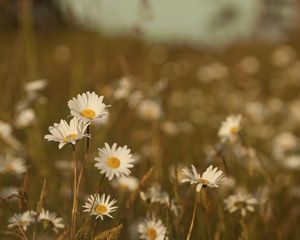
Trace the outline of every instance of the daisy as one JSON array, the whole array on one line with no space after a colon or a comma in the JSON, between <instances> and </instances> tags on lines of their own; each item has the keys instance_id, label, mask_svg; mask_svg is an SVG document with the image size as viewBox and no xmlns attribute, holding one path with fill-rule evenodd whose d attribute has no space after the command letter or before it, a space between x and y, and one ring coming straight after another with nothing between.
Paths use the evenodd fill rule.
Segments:
<instances>
[{"instance_id":1,"label":"daisy","mask_svg":"<svg viewBox=\"0 0 300 240\"><path fill-rule=\"evenodd\" d=\"M104 193L100 196L98 193L97 196L91 195L83 207L84 208L86 208L82 211L87 212L88 212L92 215L96 216L96 219L101 218L102 221L103 219L103 217L106 216L113 218L110 214L116 210L117 206L112 206L118 201L114 200L111 200L110 202L110 195L107 196L107 199Z\"/></svg>"},{"instance_id":2,"label":"daisy","mask_svg":"<svg viewBox=\"0 0 300 240\"><path fill-rule=\"evenodd\" d=\"M111 148L106 142L104 148L99 148L99 157L95 158L96 162L95 167L99 169L101 174L105 174L106 177L110 180L111 180L115 177L128 176L132 172L128 169L133 167L133 162L135 161L130 153L130 149L128 149L126 145L122 147L117 147L117 145L118 144L114 143Z\"/></svg>"},{"instance_id":3,"label":"daisy","mask_svg":"<svg viewBox=\"0 0 300 240\"><path fill-rule=\"evenodd\" d=\"M43 137L49 141L52 141L59 142L59 149L60 149L66 144L70 143L74 145L75 145L76 141L77 141L85 137L89 137L89 135L84 133L86 130L89 124L90 123L87 123L81 122L79 118L74 118L70 121L69 125L65 120L61 120L59 124L55 123L54 125L49 127L49 132L52 133Z\"/></svg>"},{"instance_id":4,"label":"daisy","mask_svg":"<svg viewBox=\"0 0 300 240\"><path fill-rule=\"evenodd\" d=\"M157 220L154 218L150 219L147 219L138 225L138 230L140 237L139 236L140 239L151 240L163 240L168 239L167 234L167 230L165 226L163 224L161 220Z\"/></svg>"},{"instance_id":5,"label":"daisy","mask_svg":"<svg viewBox=\"0 0 300 240\"><path fill-rule=\"evenodd\" d=\"M19 175L25 173L27 170L27 168L22 158L15 157L9 156L11 155L7 155L4 157L0 157L0 173L4 173L13 174Z\"/></svg>"},{"instance_id":6,"label":"daisy","mask_svg":"<svg viewBox=\"0 0 300 240\"><path fill-rule=\"evenodd\" d=\"M167 192L161 190L161 186L158 184L156 183L149 187L146 192L141 191L140 194L141 199L145 202L150 203L154 203L169 204L169 197Z\"/></svg>"},{"instance_id":7,"label":"daisy","mask_svg":"<svg viewBox=\"0 0 300 240\"><path fill-rule=\"evenodd\" d=\"M117 88L115 90L113 94L114 98L119 100L120 99L127 99L130 94L133 87L130 77L122 77L118 82Z\"/></svg>"},{"instance_id":8,"label":"daisy","mask_svg":"<svg viewBox=\"0 0 300 240\"><path fill-rule=\"evenodd\" d=\"M18 113L18 115L16 117L15 122L15 126L18 128L25 128L29 126L35 121L36 117L34 111L31 109L25 109Z\"/></svg>"},{"instance_id":9,"label":"daisy","mask_svg":"<svg viewBox=\"0 0 300 240\"><path fill-rule=\"evenodd\" d=\"M234 140L236 137L241 128L241 124L242 116L240 115L231 115L227 117L225 121L223 121L220 128L218 133L219 137L225 140L227 139Z\"/></svg>"},{"instance_id":10,"label":"daisy","mask_svg":"<svg viewBox=\"0 0 300 240\"><path fill-rule=\"evenodd\" d=\"M33 211L26 211L26 212L19 214L15 214L15 216L10 218L9 221L8 228L13 228L18 227L18 223L19 223L25 232L32 223L34 223L35 218L35 214L37 214ZM17 219L18 221L15 220Z\"/></svg>"},{"instance_id":11,"label":"daisy","mask_svg":"<svg viewBox=\"0 0 300 240\"><path fill-rule=\"evenodd\" d=\"M116 179L116 180L112 182L113 187L119 188L124 190L128 190L133 192L134 191L138 188L139 184L139 180L135 177L131 176L125 177L127 176L122 176Z\"/></svg>"},{"instance_id":12,"label":"daisy","mask_svg":"<svg viewBox=\"0 0 300 240\"><path fill-rule=\"evenodd\" d=\"M196 184L196 191L199 192L202 188L203 187L209 187L214 188L218 187L218 186L223 179L223 175L224 176L222 171L217 169L217 167L213 168L212 164L206 169L202 176L197 172L195 166L191 164L191 170L187 168L185 168L181 171L187 176L181 180L182 183L189 182L191 183L189 184Z\"/></svg>"},{"instance_id":13,"label":"daisy","mask_svg":"<svg viewBox=\"0 0 300 240\"><path fill-rule=\"evenodd\" d=\"M58 218L56 213L51 213L47 210L43 209L42 210L39 216L38 220L43 223L44 228L51 227L54 232L57 233L58 233L58 229L62 229L64 228L63 219L59 217Z\"/></svg>"},{"instance_id":14,"label":"daisy","mask_svg":"<svg viewBox=\"0 0 300 240\"><path fill-rule=\"evenodd\" d=\"M138 106L137 110L139 115L142 119L149 120L157 120L162 116L162 112L161 107L156 101L152 100L143 100Z\"/></svg>"},{"instance_id":15,"label":"daisy","mask_svg":"<svg viewBox=\"0 0 300 240\"><path fill-rule=\"evenodd\" d=\"M100 118L108 114L106 110L106 106L103 102L103 96L99 96L95 94L95 92L89 93L91 92L87 92L80 95L81 94L78 94L76 99L74 96L74 98L68 101L68 106L70 110L72 116L76 117L85 122L90 122L94 120L95 119Z\"/></svg>"},{"instance_id":16,"label":"daisy","mask_svg":"<svg viewBox=\"0 0 300 240\"><path fill-rule=\"evenodd\" d=\"M286 160L283 160L282 163L284 166L285 167L292 170L300 170L300 156L298 155L293 155L288 157L287 156Z\"/></svg>"},{"instance_id":17,"label":"daisy","mask_svg":"<svg viewBox=\"0 0 300 240\"><path fill-rule=\"evenodd\" d=\"M226 205L226 211L227 209L229 213L234 213L232 212L240 211L242 216L245 217L247 211L252 212L254 212L254 205L258 204L258 200L254 197L249 194L239 192L239 193L232 195L225 199L224 202Z\"/></svg>"},{"instance_id":18,"label":"daisy","mask_svg":"<svg viewBox=\"0 0 300 240\"><path fill-rule=\"evenodd\" d=\"M29 93L32 93L37 92L44 89L47 85L47 80L45 79L41 79L33 81L32 81L25 84L24 87L25 91Z\"/></svg>"}]
</instances>

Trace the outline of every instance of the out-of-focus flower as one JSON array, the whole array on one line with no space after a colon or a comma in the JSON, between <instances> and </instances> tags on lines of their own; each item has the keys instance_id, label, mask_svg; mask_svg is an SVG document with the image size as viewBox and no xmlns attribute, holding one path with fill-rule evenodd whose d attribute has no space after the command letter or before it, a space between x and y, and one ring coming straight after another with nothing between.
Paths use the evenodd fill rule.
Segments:
<instances>
[{"instance_id":1,"label":"out-of-focus flower","mask_svg":"<svg viewBox=\"0 0 300 240\"><path fill-rule=\"evenodd\" d=\"M149 120L157 120L161 118L162 114L161 105L160 107L159 103L153 100L147 99L149 100L144 100L138 105L138 109L137 110L139 115L142 119Z\"/></svg>"},{"instance_id":2,"label":"out-of-focus flower","mask_svg":"<svg viewBox=\"0 0 300 240\"><path fill-rule=\"evenodd\" d=\"M19 223L21 227L22 227L24 231L27 231L28 227L32 224L34 223L36 213L33 211L26 211L26 212L19 214L15 214L15 216L10 218L9 221L8 228L17 228ZM15 220L17 219L18 221Z\"/></svg>"},{"instance_id":3,"label":"out-of-focus flower","mask_svg":"<svg viewBox=\"0 0 300 240\"><path fill-rule=\"evenodd\" d=\"M83 121L86 122L90 122L98 118L100 118L108 114L106 110L107 106L103 103L103 96L98 96L95 92L89 93L91 92L85 92L87 93L79 94L78 94L76 99L74 96L74 98L68 101L68 106L70 109L71 115L78 118Z\"/></svg>"},{"instance_id":4,"label":"out-of-focus flower","mask_svg":"<svg viewBox=\"0 0 300 240\"><path fill-rule=\"evenodd\" d=\"M161 190L161 186L157 183L148 188L146 192L142 191L140 192L140 196L142 200L148 203L157 203L164 204L169 203L169 198L168 193Z\"/></svg>"},{"instance_id":5,"label":"out-of-focus flower","mask_svg":"<svg viewBox=\"0 0 300 240\"><path fill-rule=\"evenodd\" d=\"M147 219L138 225L139 238L141 239L150 240L167 240L168 238L167 234L167 230L165 226L163 224L161 220L158 220L154 218L150 218L152 219Z\"/></svg>"},{"instance_id":6,"label":"out-of-focus flower","mask_svg":"<svg viewBox=\"0 0 300 240\"><path fill-rule=\"evenodd\" d=\"M216 188L220 184L223 179L224 176L222 171L217 169L217 167L213 168L211 164L202 175L202 176L198 173L194 165L191 165L191 169L185 168L184 167L183 172L186 176L186 178L182 179L181 182L183 183L188 182L193 185L194 184L196 184L196 191L198 192L204 187Z\"/></svg>"},{"instance_id":7,"label":"out-of-focus flower","mask_svg":"<svg viewBox=\"0 0 300 240\"><path fill-rule=\"evenodd\" d=\"M117 206L113 206L117 201L112 199L111 201L110 199L110 195L109 195L106 197L104 193L100 196L98 193L96 197L93 195L90 196L87 201L83 207L84 208L86 208L82 211L90 213L91 215L96 217L96 219L101 218L102 221L105 215L106 216L112 218L111 213L115 211L117 208Z\"/></svg>"},{"instance_id":8,"label":"out-of-focus flower","mask_svg":"<svg viewBox=\"0 0 300 240\"><path fill-rule=\"evenodd\" d=\"M100 170L100 173L105 175L109 180L111 180L115 177L128 176L132 172L128 169L133 167L133 162L135 161L132 156L129 149L125 146L121 147L117 147L117 145L118 144L114 143L111 148L106 142L104 148L99 148L99 156L95 158L96 162L95 167Z\"/></svg>"},{"instance_id":9,"label":"out-of-focus flower","mask_svg":"<svg viewBox=\"0 0 300 240\"><path fill-rule=\"evenodd\" d=\"M258 200L254 197L248 194L239 192L241 193L238 193L230 196L224 200L224 201L226 205L226 210L228 210L230 214L231 213L238 211L240 211L243 218L244 216L245 218L247 211L252 212L254 212L254 205L256 205L258 204Z\"/></svg>"},{"instance_id":10,"label":"out-of-focus flower","mask_svg":"<svg viewBox=\"0 0 300 240\"><path fill-rule=\"evenodd\" d=\"M42 90L47 86L47 80L45 79L40 79L38 80L32 81L25 84L24 87L25 91L29 94L32 94Z\"/></svg>"},{"instance_id":11,"label":"out-of-focus flower","mask_svg":"<svg viewBox=\"0 0 300 240\"><path fill-rule=\"evenodd\" d=\"M51 214L48 210L42 209L42 210L38 218L38 221L41 221L45 229L49 227L50 228L56 233L58 233L58 230L64 228L63 219L59 217L57 217L57 214L53 212Z\"/></svg>"},{"instance_id":12,"label":"out-of-focus flower","mask_svg":"<svg viewBox=\"0 0 300 240\"><path fill-rule=\"evenodd\" d=\"M282 46L278 47L280 48L275 49L271 57L271 61L275 66L280 67L285 67L291 64L296 58L296 53L294 49L290 46L286 45Z\"/></svg>"},{"instance_id":13,"label":"out-of-focus flower","mask_svg":"<svg viewBox=\"0 0 300 240\"><path fill-rule=\"evenodd\" d=\"M239 132L241 128L242 115L231 115L227 117L225 121L223 121L220 128L218 132L218 136L223 139L227 140L227 139L231 140L235 140L237 135Z\"/></svg>"},{"instance_id":14,"label":"out-of-focus flower","mask_svg":"<svg viewBox=\"0 0 300 240\"><path fill-rule=\"evenodd\" d=\"M118 83L117 87L114 92L113 95L115 99L127 99L131 92L133 88L132 81L129 77L122 77L118 82Z\"/></svg>"},{"instance_id":15,"label":"out-of-focus flower","mask_svg":"<svg viewBox=\"0 0 300 240\"><path fill-rule=\"evenodd\" d=\"M227 78L229 74L229 70L228 69L223 63L217 62L213 62L206 65L200 66L197 71L197 76L200 81L206 83L216 80L222 80Z\"/></svg>"},{"instance_id":16,"label":"out-of-focus flower","mask_svg":"<svg viewBox=\"0 0 300 240\"><path fill-rule=\"evenodd\" d=\"M60 149L65 145L69 143L75 145L77 141L85 137L89 137L89 135L85 133L86 130L89 124L90 123L85 123L79 120L81 119L78 118L72 118L69 125L65 120L61 120L59 124L55 123L54 125L49 127L49 131L51 134L45 136L44 138L49 141L52 141L59 142L59 149Z\"/></svg>"},{"instance_id":17,"label":"out-of-focus flower","mask_svg":"<svg viewBox=\"0 0 300 240\"><path fill-rule=\"evenodd\" d=\"M125 177L127 176L121 176L113 181L112 184L115 188L117 188L131 191L135 191L137 189L139 184L139 180L135 177L131 176Z\"/></svg>"},{"instance_id":18,"label":"out-of-focus flower","mask_svg":"<svg viewBox=\"0 0 300 240\"><path fill-rule=\"evenodd\" d=\"M286 159L281 161L282 165L287 168L293 170L300 170L300 156L298 155L294 155L286 157Z\"/></svg>"},{"instance_id":19,"label":"out-of-focus flower","mask_svg":"<svg viewBox=\"0 0 300 240\"><path fill-rule=\"evenodd\" d=\"M260 67L260 64L257 58L253 56L247 56L240 61L239 66L243 72L247 73L245 74L251 74L249 75L255 74L257 73Z\"/></svg>"},{"instance_id":20,"label":"out-of-focus flower","mask_svg":"<svg viewBox=\"0 0 300 240\"><path fill-rule=\"evenodd\" d=\"M29 126L35 121L36 117L34 112L33 109L25 109L18 113L18 115L16 117L15 122L15 126L18 128L25 128Z\"/></svg>"},{"instance_id":21,"label":"out-of-focus flower","mask_svg":"<svg viewBox=\"0 0 300 240\"><path fill-rule=\"evenodd\" d=\"M0 159L0 173L7 174L21 175L22 174L26 172L27 168L25 164L23 159L18 157L14 157L10 155L6 155L5 157L1 156Z\"/></svg>"},{"instance_id":22,"label":"out-of-focus flower","mask_svg":"<svg viewBox=\"0 0 300 240\"><path fill-rule=\"evenodd\" d=\"M12 126L8 123L4 122L0 120L0 136L5 143L7 144L16 151L18 152L22 152L23 151L23 147L21 143L13 136L13 130Z\"/></svg>"},{"instance_id":23,"label":"out-of-focus flower","mask_svg":"<svg viewBox=\"0 0 300 240\"><path fill-rule=\"evenodd\" d=\"M275 137L273 141L272 151L275 158L280 159L284 157L286 153L293 150L297 147L298 143L297 138L290 132L282 132Z\"/></svg>"}]
</instances>

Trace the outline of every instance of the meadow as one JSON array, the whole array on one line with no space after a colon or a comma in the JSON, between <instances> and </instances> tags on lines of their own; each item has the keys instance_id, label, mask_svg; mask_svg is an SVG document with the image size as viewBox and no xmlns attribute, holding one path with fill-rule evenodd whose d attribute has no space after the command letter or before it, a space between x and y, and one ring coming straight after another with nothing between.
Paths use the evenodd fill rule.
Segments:
<instances>
[{"instance_id":1,"label":"meadow","mask_svg":"<svg viewBox=\"0 0 300 240\"><path fill-rule=\"evenodd\" d=\"M224 50L196 50L188 47L149 43L128 37L107 37L72 26L58 26L36 30L31 27L25 12L23 25L16 29L2 29L0 33L0 109L0 239L146 239L150 240L177 239L205 239L209 240L234 239L298 239L300 235L300 187L299 182L300 160L300 80L299 33L284 42L272 43L259 41L238 43Z\"/></svg>"}]
</instances>

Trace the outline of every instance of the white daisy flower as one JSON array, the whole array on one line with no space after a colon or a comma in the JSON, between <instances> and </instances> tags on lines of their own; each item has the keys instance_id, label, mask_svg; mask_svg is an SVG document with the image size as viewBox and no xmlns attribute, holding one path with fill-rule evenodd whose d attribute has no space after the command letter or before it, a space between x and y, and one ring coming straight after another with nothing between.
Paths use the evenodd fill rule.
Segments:
<instances>
[{"instance_id":1,"label":"white daisy flower","mask_svg":"<svg viewBox=\"0 0 300 240\"><path fill-rule=\"evenodd\" d=\"M146 202L149 203L154 203L169 204L169 198L168 193L161 190L161 186L157 183L156 183L149 187L146 192L141 191L140 194L141 199Z\"/></svg>"},{"instance_id":2,"label":"white daisy flower","mask_svg":"<svg viewBox=\"0 0 300 240\"><path fill-rule=\"evenodd\" d=\"M152 240L164 240L168 239L167 234L167 230L165 226L163 224L161 220L157 220L154 218L150 219L147 219L138 225L139 239Z\"/></svg>"},{"instance_id":3,"label":"white daisy flower","mask_svg":"<svg viewBox=\"0 0 300 240\"><path fill-rule=\"evenodd\" d=\"M254 197L248 194L239 192L239 193L232 195L231 195L223 201L226 205L226 211L227 209L229 213L234 213L232 212L240 211L242 216L245 217L247 211L252 212L254 212L254 205L256 205L258 204L258 200Z\"/></svg>"},{"instance_id":4,"label":"white daisy flower","mask_svg":"<svg viewBox=\"0 0 300 240\"><path fill-rule=\"evenodd\" d=\"M23 159L21 158L15 157L9 156L11 155L7 155L4 157L0 157L0 173L14 174L19 175L25 173L27 170L27 168Z\"/></svg>"},{"instance_id":5,"label":"white daisy flower","mask_svg":"<svg viewBox=\"0 0 300 240\"><path fill-rule=\"evenodd\" d=\"M89 135L84 133L86 130L89 124L90 123L85 123L79 120L81 119L77 118L73 118L70 122L70 124L68 124L65 120L61 120L59 124L55 123L54 125L49 127L49 132L52 133L43 137L49 141L52 141L59 142L59 149L60 149L66 144L70 143L74 145L79 140L85 137L89 137Z\"/></svg>"},{"instance_id":6,"label":"white daisy flower","mask_svg":"<svg viewBox=\"0 0 300 240\"><path fill-rule=\"evenodd\" d=\"M35 121L36 117L34 111L31 109L25 109L18 113L18 115L16 117L15 122L15 126L18 128L25 128L29 126Z\"/></svg>"},{"instance_id":7,"label":"white daisy flower","mask_svg":"<svg viewBox=\"0 0 300 240\"><path fill-rule=\"evenodd\" d=\"M122 189L132 191L132 192L134 191L138 188L139 184L139 180L135 177L131 176L125 177L127 176L121 176L113 181L112 184L113 187Z\"/></svg>"},{"instance_id":8,"label":"white daisy flower","mask_svg":"<svg viewBox=\"0 0 300 240\"><path fill-rule=\"evenodd\" d=\"M58 233L58 229L62 229L65 227L63 223L63 219L59 217L58 218L56 213L51 213L47 210L43 209L42 210L38 218L38 221L42 222L42 223L45 229L49 227L53 229L52 230L56 233Z\"/></svg>"},{"instance_id":9,"label":"white daisy flower","mask_svg":"<svg viewBox=\"0 0 300 240\"><path fill-rule=\"evenodd\" d=\"M157 120L162 116L162 112L161 107L156 101L152 100L143 100L138 106L137 110L139 115L142 119L149 120Z\"/></svg>"},{"instance_id":10,"label":"white daisy flower","mask_svg":"<svg viewBox=\"0 0 300 240\"><path fill-rule=\"evenodd\" d=\"M122 147L117 147L117 145L118 144L114 143L111 148L106 142L104 148L99 148L99 157L95 158L96 162L95 167L99 169L101 174L105 174L106 177L110 180L111 180L115 177L128 176L132 172L128 169L133 167L133 162L135 161L130 153L130 149L128 149L126 145Z\"/></svg>"},{"instance_id":11,"label":"white daisy flower","mask_svg":"<svg viewBox=\"0 0 300 240\"><path fill-rule=\"evenodd\" d=\"M132 90L133 86L132 81L130 77L122 77L118 82L117 88L115 90L113 94L114 98L119 100L120 99L127 99L130 94Z\"/></svg>"},{"instance_id":12,"label":"white daisy flower","mask_svg":"<svg viewBox=\"0 0 300 240\"><path fill-rule=\"evenodd\" d=\"M100 196L98 193L95 200L95 195L91 195L83 207L84 208L86 208L82 211L90 213L92 215L96 216L96 219L101 218L102 221L103 219L103 217L106 216L113 218L110 214L111 213L115 211L118 207L117 206L113 206L117 201L113 199L110 202L110 195L107 196L107 199L106 197L104 193Z\"/></svg>"},{"instance_id":13,"label":"white daisy flower","mask_svg":"<svg viewBox=\"0 0 300 240\"><path fill-rule=\"evenodd\" d=\"M8 228L14 228L18 227L18 223L19 223L25 232L28 228L35 220L35 215L37 214L33 211L26 211L26 212L19 214L15 214L15 216L10 218L9 221ZM18 222L16 220L17 217Z\"/></svg>"},{"instance_id":14,"label":"white daisy flower","mask_svg":"<svg viewBox=\"0 0 300 240\"><path fill-rule=\"evenodd\" d=\"M68 101L68 106L70 109L71 115L78 118L83 121L86 122L90 122L94 120L95 119L103 117L103 116L108 114L106 110L106 106L103 102L103 96L98 96L95 92L89 93L91 92L87 92L80 95L81 94L78 94L76 99L74 96L74 98Z\"/></svg>"},{"instance_id":15,"label":"white daisy flower","mask_svg":"<svg viewBox=\"0 0 300 240\"><path fill-rule=\"evenodd\" d=\"M41 79L37 80L31 81L25 84L24 87L25 91L31 94L32 93L37 92L44 89L47 85L47 80L45 79Z\"/></svg>"},{"instance_id":16,"label":"white daisy flower","mask_svg":"<svg viewBox=\"0 0 300 240\"><path fill-rule=\"evenodd\" d=\"M216 188L220 184L223 179L223 175L224 176L222 171L217 169L217 167L213 168L211 164L202 175L202 176L197 172L195 166L191 164L191 170L187 168L183 168L183 173L187 176L181 180L182 183L189 182L191 183L189 184L196 184L196 191L199 192L202 188L203 187L207 187Z\"/></svg>"},{"instance_id":17,"label":"white daisy flower","mask_svg":"<svg viewBox=\"0 0 300 240\"><path fill-rule=\"evenodd\" d=\"M300 170L300 156L298 155L293 155L286 158L286 159L282 161L282 163L284 166L285 167L292 170Z\"/></svg>"},{"instance_id":18,"label":"white daisy flower","mask_svg":"<svg viewBox=\"0 0 300 240\"><path fill-rule=\"evenodd\" d=\"M218 134L220 138L225 139L234 140L239 131L240 131L241 127L242 116L240 115L231 115L227 117L225 121L222 122L221 127L219 130Z\"/></svg>"}]
</instances>

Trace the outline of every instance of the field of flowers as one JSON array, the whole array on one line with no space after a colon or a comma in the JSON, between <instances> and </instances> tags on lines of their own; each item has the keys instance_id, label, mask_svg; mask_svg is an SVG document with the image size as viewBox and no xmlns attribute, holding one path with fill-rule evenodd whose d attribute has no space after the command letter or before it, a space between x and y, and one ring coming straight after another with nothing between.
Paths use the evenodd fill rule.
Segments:
<instances>
[{"instance_id":1,"label":"field of flowers","mask_svg":"<svg viewBox=\"0 0 300 240\"><path fill-rule=\"evenodd\" d=\"M0 29L0 220L0 239L7 240L14 239L39 240L56 239L133 240L137 239L158 240L229 240L238 239L249 240L264 239L297 240L300 235L300 55L298 34L283 42L251 42L238 43L222 50L210 51L159 44L147 43L128 37L107 37L73 27L64 26L35 30L31 26L27 11L23 11L21 26L15 29Z\"/></svg>"}]
</instances>

